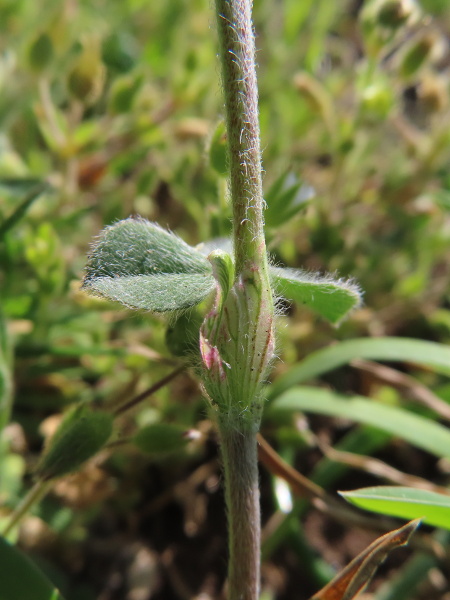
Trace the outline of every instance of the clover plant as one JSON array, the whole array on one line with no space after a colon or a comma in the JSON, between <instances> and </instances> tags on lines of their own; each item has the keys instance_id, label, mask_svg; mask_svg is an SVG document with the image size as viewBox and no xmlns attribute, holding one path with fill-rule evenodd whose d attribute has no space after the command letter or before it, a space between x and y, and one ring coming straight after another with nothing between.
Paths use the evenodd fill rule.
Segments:
<instances>
[{"instance_id":1,"label":"clover plant","mask_svg":"<svg viewBox=\"0 0 450 600\"><path fill-rule=\"evenodd\" d=\"M178 314L202 303L205 307L204 318L197 335L199 350L197 363L193 365L201 379L202 387L219 431L225 480L225 489L229 526L229 571L228 592L231 599L255 600L259 597L260 529L256 434L259 428L263 406L263 384L267 381L276 353L275 328L277 298L281 296L311 307L335 325L360 303L360 291L354 283L270 265L265 244L257 86L254 57L255 49L250 0L216 0L215 7L217 17L228 151L229 194L232 207L233 232L229 253L212 243L206 244L211 251L205 255L201 248L192 248L173 233L140 218L130 218L107 227L101 234L90 255L83 286L86 291L120 302L128 307L159 313Z\"/></svg>"}]
</instances>

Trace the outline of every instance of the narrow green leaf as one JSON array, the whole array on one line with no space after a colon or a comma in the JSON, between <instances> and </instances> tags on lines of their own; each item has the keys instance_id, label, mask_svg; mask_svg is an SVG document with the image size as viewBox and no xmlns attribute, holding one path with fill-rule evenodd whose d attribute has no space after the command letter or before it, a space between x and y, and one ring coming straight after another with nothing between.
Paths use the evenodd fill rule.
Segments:
<instances>
[{"instance_id":1,"label":"narrow green leaf","mask_svg":"<svg viewBox=\"0 0 450 600\"><path fill-rule=\"evenodd\" d=\"M133 108L133 104L138 93L143 83L144 78L142 74L139 74L134 76L123 76L115 80L110 93L109 106L110 109L113 113L118 114L130 112Z\"/></svg>"},{"instance_id":2,"label":"narrow green leaf","mask_svg":"<svg viewBox=\"0 0 450 600\"><path fill-rule=\"evenodd\" d=\"M439 494L428 490L397 486L376 486L349 491L338 492L349 502L363 509L382 514L408 519L422 518L425 523L450 530L450 495Z\"/></svg>"},{"instance_id":3,"label":"narrow green leaf","mask_svg":"<svg viewBox=\"0 0 450 600\"><path fill-rule=\"evenodd\" d=\"M304 386L292 388L273 401L269 409L270 413L281 411L307 411L345 419L379 428L439 457L450 458L450 430L431 420L399 408L381 404L373 400L359 396L346 397L327 390Z\"/></svg>"},{"instance_id":4,"label":"narrow green leaf","mask_svg":"<svg viewBox=\"0 0 450 600\"><path fill-rule=\"evenodd\" d=\"M12 214L0 224L0 238L4 236L7 232L15 226L25 214L32 204L49 186L45 183L41 183L36 185L30 190L22 201Z\"/></svg>"},{"instance_id":5,"label":"narrow green leaf","mask_svg":"<svg viewBox=\"0 0 450 600\"><path fill-rule=\"evenodd\" d=\"M21 196L26 193L32 191L32 189L42 184L42 180L35 178L31 177L27 178L23 177L0 177L0 189L6 190L9 194L14 195L19 195Z\"/></svg>"},{"instance_id":6,"label":"narrow green leaf","mask_svg":"<svg viewBox=\"0 0 450 600\"><path fill-rule=\"evenodd\" d=\"M354 282L341 279L336 280L329 276L320 276L303 271L284 268L272 267L271 274L274 285L281 295L290 300L306 305L334 324L338 324L350 311L361 304L361 293L359 288Z\"/></svg>"},{"instance_id":7,"label":"narrow green leaf","mask_svg":"<svg viewBox=\"0 0 450 600\"><path fill-rule=\"evenodd\" d=\"M385 337L378 338L365 338L341 342L312 353L288 371L269 388L268 398L273 399L291 387L305 381L310 380L348 363L352 360L358 358L373 360L416 363L431 368L437 372L450 376L450 347L438 343L407 338Z\"/></svg>"},{"instance_id":8,"label":"narrow green leaf","mask_svg":"<svg viewBox=\"0 0 450 600\"><path fill-rule=\"evenodd\" d=\"M267 206L265 213L265 219L266 225L270 228L278 227L286 223L298 213L306 208L309 201L315 196L315 189L299 180L295 174L289 172L283 174L274 182L265 195L265 199Z\"/></svg>"},{"instance_id":9,"label":"narrow green leaf","mask_svg":"<svg viewBox=\"0 0 450 600\"><path fill-rule=\"evenodd\" d=\"M83 287L88 291L122 303L129 307L159 312L174 311L187 308L199 303L211 292L215 284L210 263L205 256L173 234L164 230L157 225L141 219L130 218L107 228L103 231L89 258Z\"/></svg>"},{"instance_id":10,"label":"narrow green leaf","mask_svg":"<svg viewBox=\"0 0 450 600\"><path fill-rule=\"evenodd\" d=\"M57 589L44 575L31 560L16 548L8 543L5 539L0 538L0 600L63 600L63 598Z\"/></svg>"},{"instance_id":11,"label":"narrow green leaf","mask_svg":"<svg viewBox=\"0 0 450 600\"><path fill-rule=\"evenodd\" d=\"M224 121L220 121L217 126L211 138L209 149L209 156L210 164L219 175L226 176L228 172L227 143L227 139L225 125Z\"/></svg>"}]
</instances>

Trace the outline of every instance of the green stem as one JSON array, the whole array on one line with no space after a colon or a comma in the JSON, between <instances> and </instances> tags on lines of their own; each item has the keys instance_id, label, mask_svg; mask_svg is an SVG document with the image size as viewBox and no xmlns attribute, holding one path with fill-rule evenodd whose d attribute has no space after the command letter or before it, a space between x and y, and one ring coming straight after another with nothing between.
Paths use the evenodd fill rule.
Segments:
<instances>
[{"instance_id":1,"label":"green stem","mask_svg":"<svg viewBox=\"0 0 450 600\"><path fill-rule=\"evenodd\" d=\"M216 0L216 9L220 47L220 56L225 105L229 154L230 188L233 211L233 233L237 275L244 271L246 266L255 261L262 266L266 264L263 224L263 206L260 147L260 136L258 116L258 95L254 56L255 46L251 17L252 0Z\"/></svg>"},{"instance_id":2,"label":"green stem","mask_svg":"<svg viewBox=\"0 0 450 600\"><path fill-rule=\"evenodd\" d=\"M186 365L182 364L163 378L141 393L122 405L115 409L114 416L120 415L129 410L133 408L155 393L160 389L166 385L179 374L186 369Z\"/></svg>"},{"instance_id":3,"label":"green stem","mask_svg":"<svg viewBox=\"0 0 450 600\"><path fill-rule=\"evenodd\" d=\"M228 512L229 544L228 595L229 600L255 600L259 599L260 577L260 522L259 489L257 462L257 450L256 437L252 431L235 431L226 427L221 429L221 444L225 481L225 495Z\"/></svg>"},{"instance_id":4,"label":"green stem","mask_svg":"<svg viewBox=\"0 0 450 600\"><path fill-rule=\"evenodd\" d=\"M15 526L19 524L22 519L27 513L33 505L37 504L47 493L53 485L53 480L45 481L40 479L30 490L26 496L22 500L11 515L6 526L1 533L3 537L7 536Z\"/></svg>"},{"instance_id":5,"label":"green stem","mask_svg":"<svg viewBox=\"0 0 450 600\"><path fill-rule=\"evenodd\" d=\"M218 421L221 440L229 531L229 565L228 596L229 600L258 600L260 585L260 517L256 433L259 427L262 406L261 391L274 351L273 317L274 311L264 234L259 122L258 117L258 95L254 56L255 44L251 18L252 0L215 0L220 49L229 155L230 190L233 213L233 238L235 265L235 278L233 287L226 292L223 304L206 318L202 332L202 356L206 368L203 380L205 390L218 410Z\"/></svg>"}]
</instances>

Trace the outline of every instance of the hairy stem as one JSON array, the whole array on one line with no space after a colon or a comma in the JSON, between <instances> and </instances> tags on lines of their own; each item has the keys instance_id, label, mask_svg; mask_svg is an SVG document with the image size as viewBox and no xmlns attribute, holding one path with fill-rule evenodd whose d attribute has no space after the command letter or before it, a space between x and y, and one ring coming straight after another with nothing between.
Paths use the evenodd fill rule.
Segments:
<instances>
[{"instance_id":1,"label":"hairy stem","mask_svg":"<svg viewBox=\"0 0 450 600\"><path fill-rule=\"evenodd\" d=\"M258 115L258 95L254 56L255 46L251 17L252 0L216 0L216 9L220 47L220 56L225 105L229 155L230 189L233 208L234 246L236 265L236 274L240 274L255 259L261 266L265 265L266 257L263 228L263 207L260 148L260 137Z\"/></svg>"},{"instance_id":2,"label":"hairy stem","mask_svg":"<svg viewBox=\"0 0 450 600\"><path fill-rule=\"evenodd\" d=\"M120 415L129 410L133 408L155 393L160 389L166 385L179 374L186 369L186 365L182 364L166 376L154 384L149 388L133 398L127 402L119 406L114 412L114 416Z\"/></svg>"},{"instance_id":3,"label":"hairy stem","mask_svg":"<svg viewBox=\"0 0 450 600\"><path fill-rule=\"evenodd\" d=\"M261 391L274 351L273 317L274 311L264 234L259 122L258 117L258 96L255 66L255 43L251 18L252 0L215 0L220 47L220 57L224 95L229 156L230 192L233 211L233 239L235 266L235 279L222 304L205 319L202 334L202 353L206 367L204 379L205 390L219 410L218 421L221 440L229 530L229 565L228 596L229 600L258 600L260 584L260 519L256 432L258 431L262 408Z\"/></svg>"},{"instance_id":4,"label":"hairy stem","mask_svg":"<svg viewBox=\"0 0 450 600\"><path fill-rule=\"evenodd\" d=\"M30 509L33 506L43 499L43 498L51 488L53 484L52 480L48 481L38 480L28 493L22 500L10 516L8 521L1 533L3 537L7 536L15 526L17 526Z\"/></svg>"},{"instance_id":5,"label":"hairy stem","mask_svg":"<svg viewBox=\"0 0 450 600\"><path fill-rule=\"evenodd\" d=\"M259 599L260 577L260 524L259 487L257 463L257 448L256 437L252 431L239 431L222 428L221 433L222 456L225 476L225 491L228 514L229 536L229 547L228 596L229 600L255 600Z\"/></svg>"}]
</instances>

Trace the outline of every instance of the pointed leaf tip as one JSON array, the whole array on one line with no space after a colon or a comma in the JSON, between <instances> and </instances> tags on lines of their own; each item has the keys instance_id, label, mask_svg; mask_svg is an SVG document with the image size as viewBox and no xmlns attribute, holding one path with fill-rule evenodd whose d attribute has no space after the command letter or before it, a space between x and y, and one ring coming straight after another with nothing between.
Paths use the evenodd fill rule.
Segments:
<instances>
[{"instance_id":1,"label":"pointed leaf tip","mask_svg":"<svg viewBox=\"0 0 450 600\"><path fill-rule=\"evenodd\" d=\"M380 565L393 550L407 544L410 538L420 524L420 520L414 520L401 527L382 536L377 539L358 555L321 590L312 596L309 600L354 600L370 581Z\"/></svg>"},{"instance_id":2,"label":"pointed leaf tip","mask_svg":"<svg viewBox=\"0 0 450 600\"><path fill-rule=\"evenodd\" d=\"M384 514L406 519L421 519L424 523L450 530L450 495L435 492L431 490L401 486L373 486L339 493L344 499L360 508L380 514Z\"/></svg>"}]
</instances>

